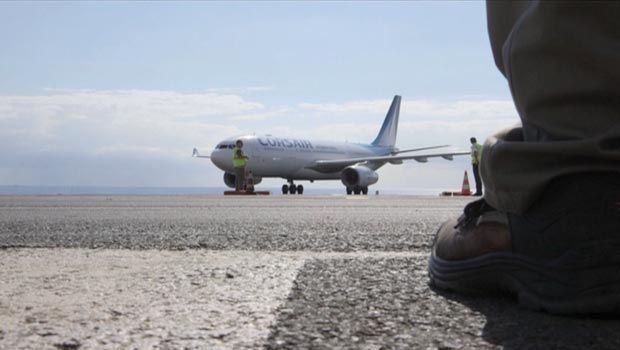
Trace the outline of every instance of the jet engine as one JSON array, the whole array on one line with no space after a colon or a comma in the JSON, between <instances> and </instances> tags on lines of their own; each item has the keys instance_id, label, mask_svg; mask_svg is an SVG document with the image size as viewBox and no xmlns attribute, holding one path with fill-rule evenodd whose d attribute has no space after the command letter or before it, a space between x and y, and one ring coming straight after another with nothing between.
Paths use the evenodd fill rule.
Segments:
<instances>
[{"instance_id":1,"label":"jet engine","mask_svg":"<svg viewBox=\"0 0 620 350\"><path fill-rule=\"evenodd\" d=\"M378 174L374 171L362 165L355 165L346 168L342 171L341 176L341 180L343 184L347 187L366 187L370 185L375 184L378 180Z\"/></svg>"},{"instance_id":2,"label":"jet engine","mask_svg":"<svg viewBox=\"0 0 620 350\"><path fill-rule=\"evenodd\" d=\"M234 174L228 173L224 173L223 180L224 178L224 183L230 188L235 188L235 181L236 177Z\"/></svg>"},{"instance_id":3,"label":"jet engine","mask_svg":"<svg viewBox=\"0 0 620 350\"><path fill-rule=\"evenodd\" d=\"M228 173L224 173L223 179L227 187L231 188L235 188L235 180L236 176L234 174ZM262 177L253 176L255 186L261 183L262 179Z\"/></svg>"}]
</instances>

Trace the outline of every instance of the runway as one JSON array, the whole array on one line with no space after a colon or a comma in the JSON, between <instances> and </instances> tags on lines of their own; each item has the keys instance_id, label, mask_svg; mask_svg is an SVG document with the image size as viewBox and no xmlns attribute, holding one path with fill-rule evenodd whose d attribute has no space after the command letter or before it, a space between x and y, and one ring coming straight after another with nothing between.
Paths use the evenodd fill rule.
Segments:
<instances>
[{"instance_id":1,"label":"runway","mask_svg":"<svg viewBox=\"0 0 620 350\"><path fill-rule=\"evenodd\" d=\"M240 198L217 196L0 196L0 349L428 349L620 349L619 320L564 318L522 310L509 297L478 298L430 290L425 269L433 233L441 222L458 214L470 199L404 196L279 196Z\"/></svg>"}]
</instances>

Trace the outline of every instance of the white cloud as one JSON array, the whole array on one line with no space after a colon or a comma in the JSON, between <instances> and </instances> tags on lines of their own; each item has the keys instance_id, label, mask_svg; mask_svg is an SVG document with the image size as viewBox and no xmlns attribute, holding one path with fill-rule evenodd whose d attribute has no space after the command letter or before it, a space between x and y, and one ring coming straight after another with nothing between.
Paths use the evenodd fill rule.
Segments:
<instances>
[{"instance_id":1,"label":"white cloud","mask_svg":"<svg viewBox=\"0 0 620 350\"><path fill-rule=\"evenodd\" d=\"M328 104L306 103L302 103L298 104L299 109L323 113L340 114L346 114L359 112L366 113L385 113L387 110L386 106L389 106L391 100L371 100L367 101L352 101L339 104Z\"/></svg>"},{"instance_id":2,"label":"white cloud","mask_svg":"<svg viewBox=\"0 0 620 350\"><path fill-rule=\"evenodd\" d=\"M401 103L401 116L453 118L455 119L469 117L482 118L484 119L511 116L515 116L515 109L512 100L505 100L474 98L467 99L443 100L420 99L414 100L403 99ZM392 100L380 99L381 100L357 101L351 101L339 104L300 103L298 106L301 110L316 112L323 114L351 114L355 113L360 114L385 114Z\"/></svg>"},{"instance_id":3,"label":"white cloud","mask_svg":"<svg viewBox=\"0 0 620 350\"><path fill-rule=\"evenodd\" d=\"M158 175L151 170L156 159L161 159L168 163L182 161L190 157L193 146L206 153L221 139L254 131L301 138L356 142L371 142L376 135L391 101L387 99L349 101L338 104L302 103L296 105L270 106L258 101L250 101L240 95L213 93L183 93L167 91L126 90L110 91L88 90L48 90L45 95L25 96L0 96L0 157L5 160L18 159L22 155L43 158L54 156L70 158L61 164L74 164L73 169L80 168L79 159L87 159L93 174L97 172L96 159L107 159L105 175L113 176L111 159L120 159L117 166L126 166L128 159L150 159L154 162L139 175L149 179L149 183L156 184ZM450 144L467 149L469 136L475 136L482 140L495 130L514 124L518 120L511 101L487 99L474 97L447 100L402 100L398 145L402 148L441 144ZM0 183L13 183L23 177L24 169L0 173ZM220 185L222 175L217 172L206 172L214 178L195 180L194 184ZM46 167L33 160L28 171L41 173L34 178L45 181ZM174 169L167 171L166 184L173 185ZM128 175L108 183L123 185ZM200 161L201 173L212 165ZM81 174L80 183L87 183L89 175ZM60 178L61 169L56 167L55 178ZM141 162L137 162L132 171L139 171ZM72 171L68 171L66 180L69 184ZM188 179L187 174L179 174L179 179Z\"/></svg>"},{"instance_id":4,"label":"white cloud","mask_svg":"<svg viewBox=\"0 0 620 350\"><path fill-rule=\"evenodd\" d=\"M442 100L403 100L401 108L404 115L431 117L449 119L454 120L459 119L489 119L504 118L517 115L512 100L497 100L471 99L469 100L441 101Z\"/></svg>"},{"instance_id":5,"label":"white cloud","mask_svg":"<svg viewBox=\"0 0 620 350\"><path fill-rule=\"evenodd\" d=\"M65 119L78 119L99 118L103 116L110 119L176 119L200 116L219 116L264 109L263 104L245 101L238 95L224 95L212 93L196 94L184 94L176 92L166 91L133 90L99 91L85 90L69 91L41 96L0 96L0 111L3 118L14 118L18 116L31 115L54 117Z\"/></svg>"},{"instance_id":6,"label":"white cloud","mask_svg":"<svg viewBox=\"0 0 620 350\"><path fill-rule=\"evenodd\" d=\"M295 112L292 109L279 107L280 108L270 108L266 111L262 112L256 112L246 113L238 115L233 115L227 118L228 120L233 121L238 121L242 122L249 121L260 121L273 120L279 118L285 117Z\"/></svg>"},{"instance_id":7,"label":"white cloud","mask_svg":"<svg viewBox=\"0 0 620 350\"><path fill-rule=\"evenodd\" d=\"M0 96L0 133L6 146L24 151L37 152L41 151L106 153L128 151L152 153L157 150L163 154L180 153L191 144L212 146L223 134L240 132L229 120L235 116L262 113L265 109L263 104L244 100L241 96L210 93L198 94L186 94L169 91L127 90L107 91L83 90L48 90L49 95L27 96ZM4 147L4 151L12 151Z\"/></svg>"},{"instance_id":8,"label":"white cloud","mask_svg":"<svg viewBox=\"0 0 620 350\"><path fill-rule=\"evenodd\" d=\"M518 122L517 113L511 100L487 99L477 96L449 99L402 99L401 106L398 142L401 147L446 143L466 146L470 136L477 136L481 141L495 131ZM359 142L369 142L374 138L392 100L379 99L364 101L351 101L338 104L300 103L297 107L306 114L313 124L311 128L304 129L305 133L324 138L329 137ZM323 121L317 126L316 119Z\"/></svg>"},{"instance_id":9,"label":"white cloud","mask_svg":"<svg viewBox=\"0 0 620 350\"><path fill-rule=\"evenodd\" d=\"M218 93L236 93L240 94L250 92L259 92L270 91L274 89L272 86L248 86L244 87L233 87L225 88L227 87L221 88L213 88L207 89L207 92Z\"/></svg>"}]
</instances>

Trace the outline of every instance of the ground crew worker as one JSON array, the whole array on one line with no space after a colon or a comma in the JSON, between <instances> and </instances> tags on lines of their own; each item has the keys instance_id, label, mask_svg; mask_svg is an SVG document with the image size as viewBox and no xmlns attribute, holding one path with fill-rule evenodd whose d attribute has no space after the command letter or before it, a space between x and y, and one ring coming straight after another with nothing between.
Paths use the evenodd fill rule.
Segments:
<instances>
[{"instance_id":1,"label":"ground crew worker","mask_svg":"<svg viewBox=\"0 0 620 350\"><path fill-rule=\"evenodd\" d=\"M482 146L477 143L476 137L470 137L470 141L472 145L471 147L472 167L476 185L476 191L473 196L482 196L482 181L480 177L479 168L481 157Z\"/></svg>"},{"instance_id":2,"label":"ground crew worker","mask_svg":"<svg viewBox=\"0 0 620 350\"><path fill-rule=\"evenodd\" d=\"M236 147L233 148L233 165L235 172L235 190L240 191L244 189L245 175L245 168L247 164L248 157L242 152L243 142L240 140L236 140Z\"/></svg>"}]
</instances>

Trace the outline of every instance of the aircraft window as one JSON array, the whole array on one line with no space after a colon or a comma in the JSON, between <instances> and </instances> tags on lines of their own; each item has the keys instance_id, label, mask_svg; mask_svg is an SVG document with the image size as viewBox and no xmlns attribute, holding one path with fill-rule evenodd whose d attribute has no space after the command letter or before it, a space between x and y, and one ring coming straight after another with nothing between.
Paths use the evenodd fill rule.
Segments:
<instances>
[{"instance_id":1,"label":"aircraft window","mask_svg":"<svg viewBox=\"0 0 620 350\"><path fill-rule=\"evenodd\" d=\"M218 148L220 149L224 149L228 148L228 145L224 145L226 144L222 145L219 145Z\"/></svg>"},{"instance_id":2,"label":"aircraft window","mask_svg":"<svg viewBox=\"0 0 620 350\"><path fill-rule=\"evenodd\" d=\"M232 149L236 146L234 144L230 144L229 146L228 144L228 148Z\"/></svg>"}]
</instances>

